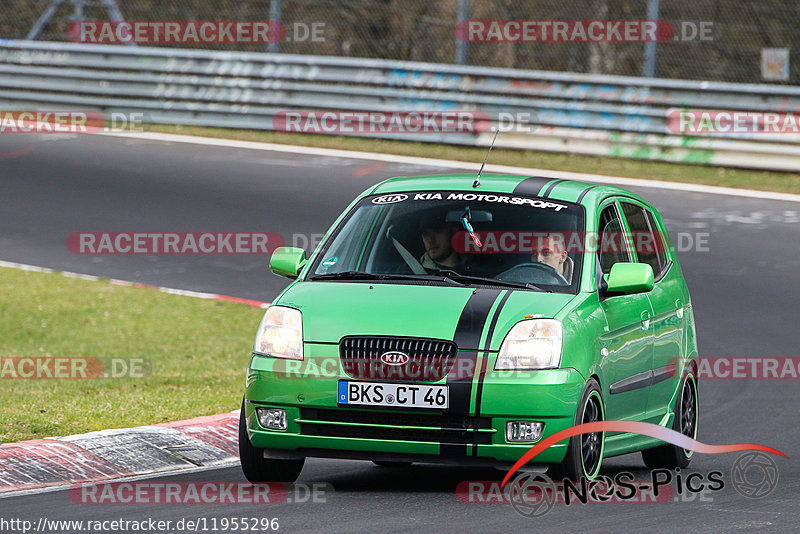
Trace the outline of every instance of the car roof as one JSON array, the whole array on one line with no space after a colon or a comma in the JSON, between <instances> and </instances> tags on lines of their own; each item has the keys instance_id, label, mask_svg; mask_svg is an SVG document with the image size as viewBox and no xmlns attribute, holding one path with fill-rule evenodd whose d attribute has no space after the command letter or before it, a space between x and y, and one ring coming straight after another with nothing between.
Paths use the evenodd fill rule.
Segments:
<instances>
[{"instance_id":1,"label":"car roof","mask_svg":"<svg viewBox=\"0 0 800 534\"><path fill-rule=\"evenodd\" d=\"M576 202L586 206L596 205L604 199L611 196L623 196L633 198L646 203L641 197L627 190L615 186L594 184L586 182L548 177L499 174L482 174L479 188L472 187L476 174L444 174L409 177L393 177L378 184L367 194L383 194L416 191L468 191L476 193L512 193L530 195L568 202Z\"/></svg>"}]
</instances>

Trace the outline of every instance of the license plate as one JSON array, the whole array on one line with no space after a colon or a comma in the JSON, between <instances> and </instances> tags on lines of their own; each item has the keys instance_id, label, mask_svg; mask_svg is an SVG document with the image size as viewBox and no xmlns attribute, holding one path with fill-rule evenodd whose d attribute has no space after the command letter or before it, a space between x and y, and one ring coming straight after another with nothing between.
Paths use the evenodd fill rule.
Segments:
<instances>
[{"instance_id":1,"label":"license plate","mask_svg":"<svg viewBox=\"0 0 800 534\"><path fill-rule=\"evenodd\" d=\"M353 381L338 381L338 404L402 407L445 409L449 407L449 390L447 385L431 385L384 383Z\"/></svg>"}]
</instances>

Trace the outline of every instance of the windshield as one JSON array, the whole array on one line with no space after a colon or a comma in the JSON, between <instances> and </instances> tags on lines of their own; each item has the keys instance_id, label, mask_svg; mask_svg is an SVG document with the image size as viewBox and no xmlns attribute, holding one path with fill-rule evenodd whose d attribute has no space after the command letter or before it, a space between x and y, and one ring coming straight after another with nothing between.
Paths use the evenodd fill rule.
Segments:
<instances>
[{"instance_id":1,"label":"windshield","mask_svg":"<svg viewBox=\"0 0 800 534\"><path fill-rule=\"evenodd\" d=\"M431 281L447 279L469 285L491 284L561 292L576 293L582 257L564 244L564 235L576 235L583 227L583 208L571 203L508 193L489 193L426 191L365 197L343 220L318 254L308 276L311 280L343 280L352 279L383 280L404 283L415 279Z\"/></svg>"}]
</instances>

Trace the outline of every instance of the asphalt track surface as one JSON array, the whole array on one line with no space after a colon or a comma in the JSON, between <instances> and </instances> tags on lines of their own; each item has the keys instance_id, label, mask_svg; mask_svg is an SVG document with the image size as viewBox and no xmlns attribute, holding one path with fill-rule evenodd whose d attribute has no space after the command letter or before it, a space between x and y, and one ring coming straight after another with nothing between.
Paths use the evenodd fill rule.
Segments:
<instances>
[{"instance_id":1,"label":"asphalt track surface","mask_svg":"<svg viewBox=\"0 0 800 534\"><path fill-rule=\"evenodd\" d=\"M271 231L285 235L322 233L356 194L385 177L450 171L435 168L322 157L95 136L56 137L20 135L0 137L0 259L191 290L206 291L270 301L286 283L266 270L266 257L238 255L93 256L72 254L65 245L69 233L85 231ZM777 490L761 500L746 499L731 487L731 468L738 454L696 455L685 474L721 471L726 484L722 490L663 503L558 505L542 518L520 517L509 504L459 502L454 489L463 480L501 480L500 471L429 465L401 469L379 468L368 462L309 459L298 483L328 483L334 488L324 503L295 502L272 505L95 506L73 504L65 490L0 499L0 517L28 519L155 519L255 517L278 517L281 532L339 532L408 531L469 532L526 530L627 532L780 531L795 530L800 517L797 505L800 446L800 383L796 380L708 380L701 383L699 440L710 444L762 443L785 452L789 459L776 458L780 475ZM637 190L663 213L671 233L708 233L708 250L685 250L678 254L693 297L701 356L798 356L798 289L800 285L800 204L638 187ZM238 467L160 477L162 481L245 481ZM604 474L630 471L643 480L650 476L637 453L604 461Z\"/></svg>"}]
</instances>

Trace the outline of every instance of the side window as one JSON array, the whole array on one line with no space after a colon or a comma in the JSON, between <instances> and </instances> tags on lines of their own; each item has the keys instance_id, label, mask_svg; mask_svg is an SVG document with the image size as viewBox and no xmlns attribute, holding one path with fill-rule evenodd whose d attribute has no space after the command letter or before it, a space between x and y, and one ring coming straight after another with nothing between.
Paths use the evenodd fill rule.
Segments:
<instances>
[{"instance_id":1,"label":"side window","mask_svg":"<svg viewBox=\"0 0 800 534\"><path fill-rule=\"evenodd\" d=\"M662 271L667 268L670 261L667 251L668 249L667 242L669 239L664 240L664 233L659 228L653 215L649 210L645 210L649 226L654 236L656 249L656 252L658 256ZM657 277L659 273L655 273Z\"/></svg>"},{"instance_id":2,"label":"side window","mask_svg":"<svg viewBox=\"0 0 800 534\"><path fill-rule=\"evenodd\" d=\"M664 244L653 217L649 211L639 206L629 203L621 203L632 237L637 256L639 262L650 264L657 279L667 265L668 261Z\"/></svg>"},{"instance_id":3,"label":"side window","mask_svg":"<svg viewBox=\"0 0 800 534\"><path fill-rule=\"evenodd\" d=\"M621 223L618 213L614 205L610 205L601 212L599 223L599 229L598 252L601 269L604 275L609 274L613 265L619 262L630 262L631 260L627 250L627 245L625 240Z\"/></svg>"}]
</instances>

